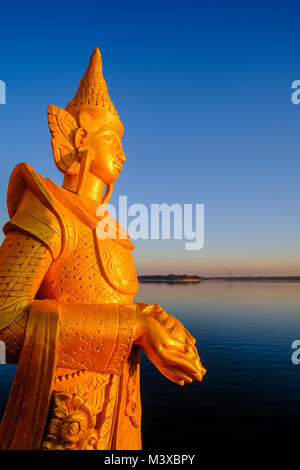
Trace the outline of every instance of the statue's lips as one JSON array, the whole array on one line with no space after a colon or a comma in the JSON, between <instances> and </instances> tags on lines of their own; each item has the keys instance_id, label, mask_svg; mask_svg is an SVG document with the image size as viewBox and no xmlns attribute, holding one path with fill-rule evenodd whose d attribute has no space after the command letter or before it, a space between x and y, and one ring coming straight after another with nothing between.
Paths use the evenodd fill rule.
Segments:
<instances>
[{"instance_id":1,"label":"statue's lips","mask_svg":"<svg viewBox=\"0 0 300 470\"><path fill-rule=\"evenodd\" d=\"M122 170L122 163L116 162L113 163L116 168L120 171Z\"/></svg>"}]
</instances>

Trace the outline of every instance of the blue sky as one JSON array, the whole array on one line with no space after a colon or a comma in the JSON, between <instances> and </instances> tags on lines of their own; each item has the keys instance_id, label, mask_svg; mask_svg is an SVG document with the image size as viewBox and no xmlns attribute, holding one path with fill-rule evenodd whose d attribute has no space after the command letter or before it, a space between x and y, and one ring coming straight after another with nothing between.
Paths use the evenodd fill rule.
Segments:
<instances>
[{"instance_id":1,"label":"blue sky","mask_svg":"<svg viewBox=\"0 0 300 470\"><path fill-rule=\"evenodd\" d=\"M300 274L300 200L299 177L300 107L291 103L291 83L300 78L300 8L297 2L241 2L163 1L67 2L53 1L49 5L32 2L1 5L0 79L7 84L7 105L0 105L0 223L4 224L7 219L5 199L9 174L18 162L27 161L41 174L61 183L62 179L52 160L46 110L49 103L62 107L73 97L94 48L98 46L101 50L104 74L111 97L125 126L123 143L127 161L115 187L112 202L116 204L118 195L128 195L128 203L205 203L205 245L203 251L193 252L184 251L184 241L137 241L134 257L139 274L181 272L205 274Z\"/></svg>"}]
</instances>

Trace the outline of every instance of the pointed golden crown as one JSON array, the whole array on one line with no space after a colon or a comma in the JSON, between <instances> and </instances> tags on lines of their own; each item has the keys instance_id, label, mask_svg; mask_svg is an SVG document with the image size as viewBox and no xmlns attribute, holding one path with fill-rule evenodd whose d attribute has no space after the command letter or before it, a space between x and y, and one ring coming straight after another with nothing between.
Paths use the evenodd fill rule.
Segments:
<instances>
[{"instance_id":1,"label":"pointed golden crown","mask_svg":"<svg viewBox=\"0 0 300 470\"><path fill-rule=\"evenodd\" d=\"M81 111L86 111L98 120L102 117L109 121L123 131L123 126L114 105L109 96L107 86L102 71L102 62L99 48L96 48L93 52L87 69L83 77L80 82L79 86L74 98L68 103L65 109L75 117Z\"/></svg>"}]
</instances>

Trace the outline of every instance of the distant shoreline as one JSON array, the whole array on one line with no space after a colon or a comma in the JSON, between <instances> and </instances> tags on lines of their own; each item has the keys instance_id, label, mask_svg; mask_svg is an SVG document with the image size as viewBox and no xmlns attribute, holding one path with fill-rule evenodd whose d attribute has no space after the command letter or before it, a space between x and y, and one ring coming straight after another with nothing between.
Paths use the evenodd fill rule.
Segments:
<instances>
[{"instance_id":1,"label":"distant shoreline","mask_svg":"<svg viewBox=\"0 0 300 470\"><path fill-rule=\"evenodd\" d=\"M205 281L218 281L241 282L245 281L250 282L300 282L300 276L214 276L210 277L194 275L177 275L172 274L168 275L142 275L137 277L140 282L150 282L191 283L197 283Z\"/></svg>"}]
</instances>

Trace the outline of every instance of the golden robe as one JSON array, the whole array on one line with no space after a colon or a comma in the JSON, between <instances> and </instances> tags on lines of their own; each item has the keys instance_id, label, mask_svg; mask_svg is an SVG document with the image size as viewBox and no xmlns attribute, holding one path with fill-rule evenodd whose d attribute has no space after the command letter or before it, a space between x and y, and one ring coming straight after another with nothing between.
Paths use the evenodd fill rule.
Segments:
<instances>
[{"instance_id":1,"label":"golden robe","mask_svg":"<svg viewBox=\"0 0 300 470\"><path fill-rule=\"evenodd\" d=\"M0 250L0 263L5 267L0 282L3 308L0 312L0 339L6 342L8 361L20 361L0 430L0 448L7 449L29 448L59 449L141 449L141 412L139 382L139 350L133 344L135 329L135 313L138 306L132 302L139 286L131 253L134 246L128 239L100 239L95 232L100 219L96 216L97 202L83 199L37 174L29 165L22 163L15 167L10 179L8 190L8 208L10 219L3 229L7 237ZM13 248L14 260L10 262Z\"/></svg>"}]
</instances>

